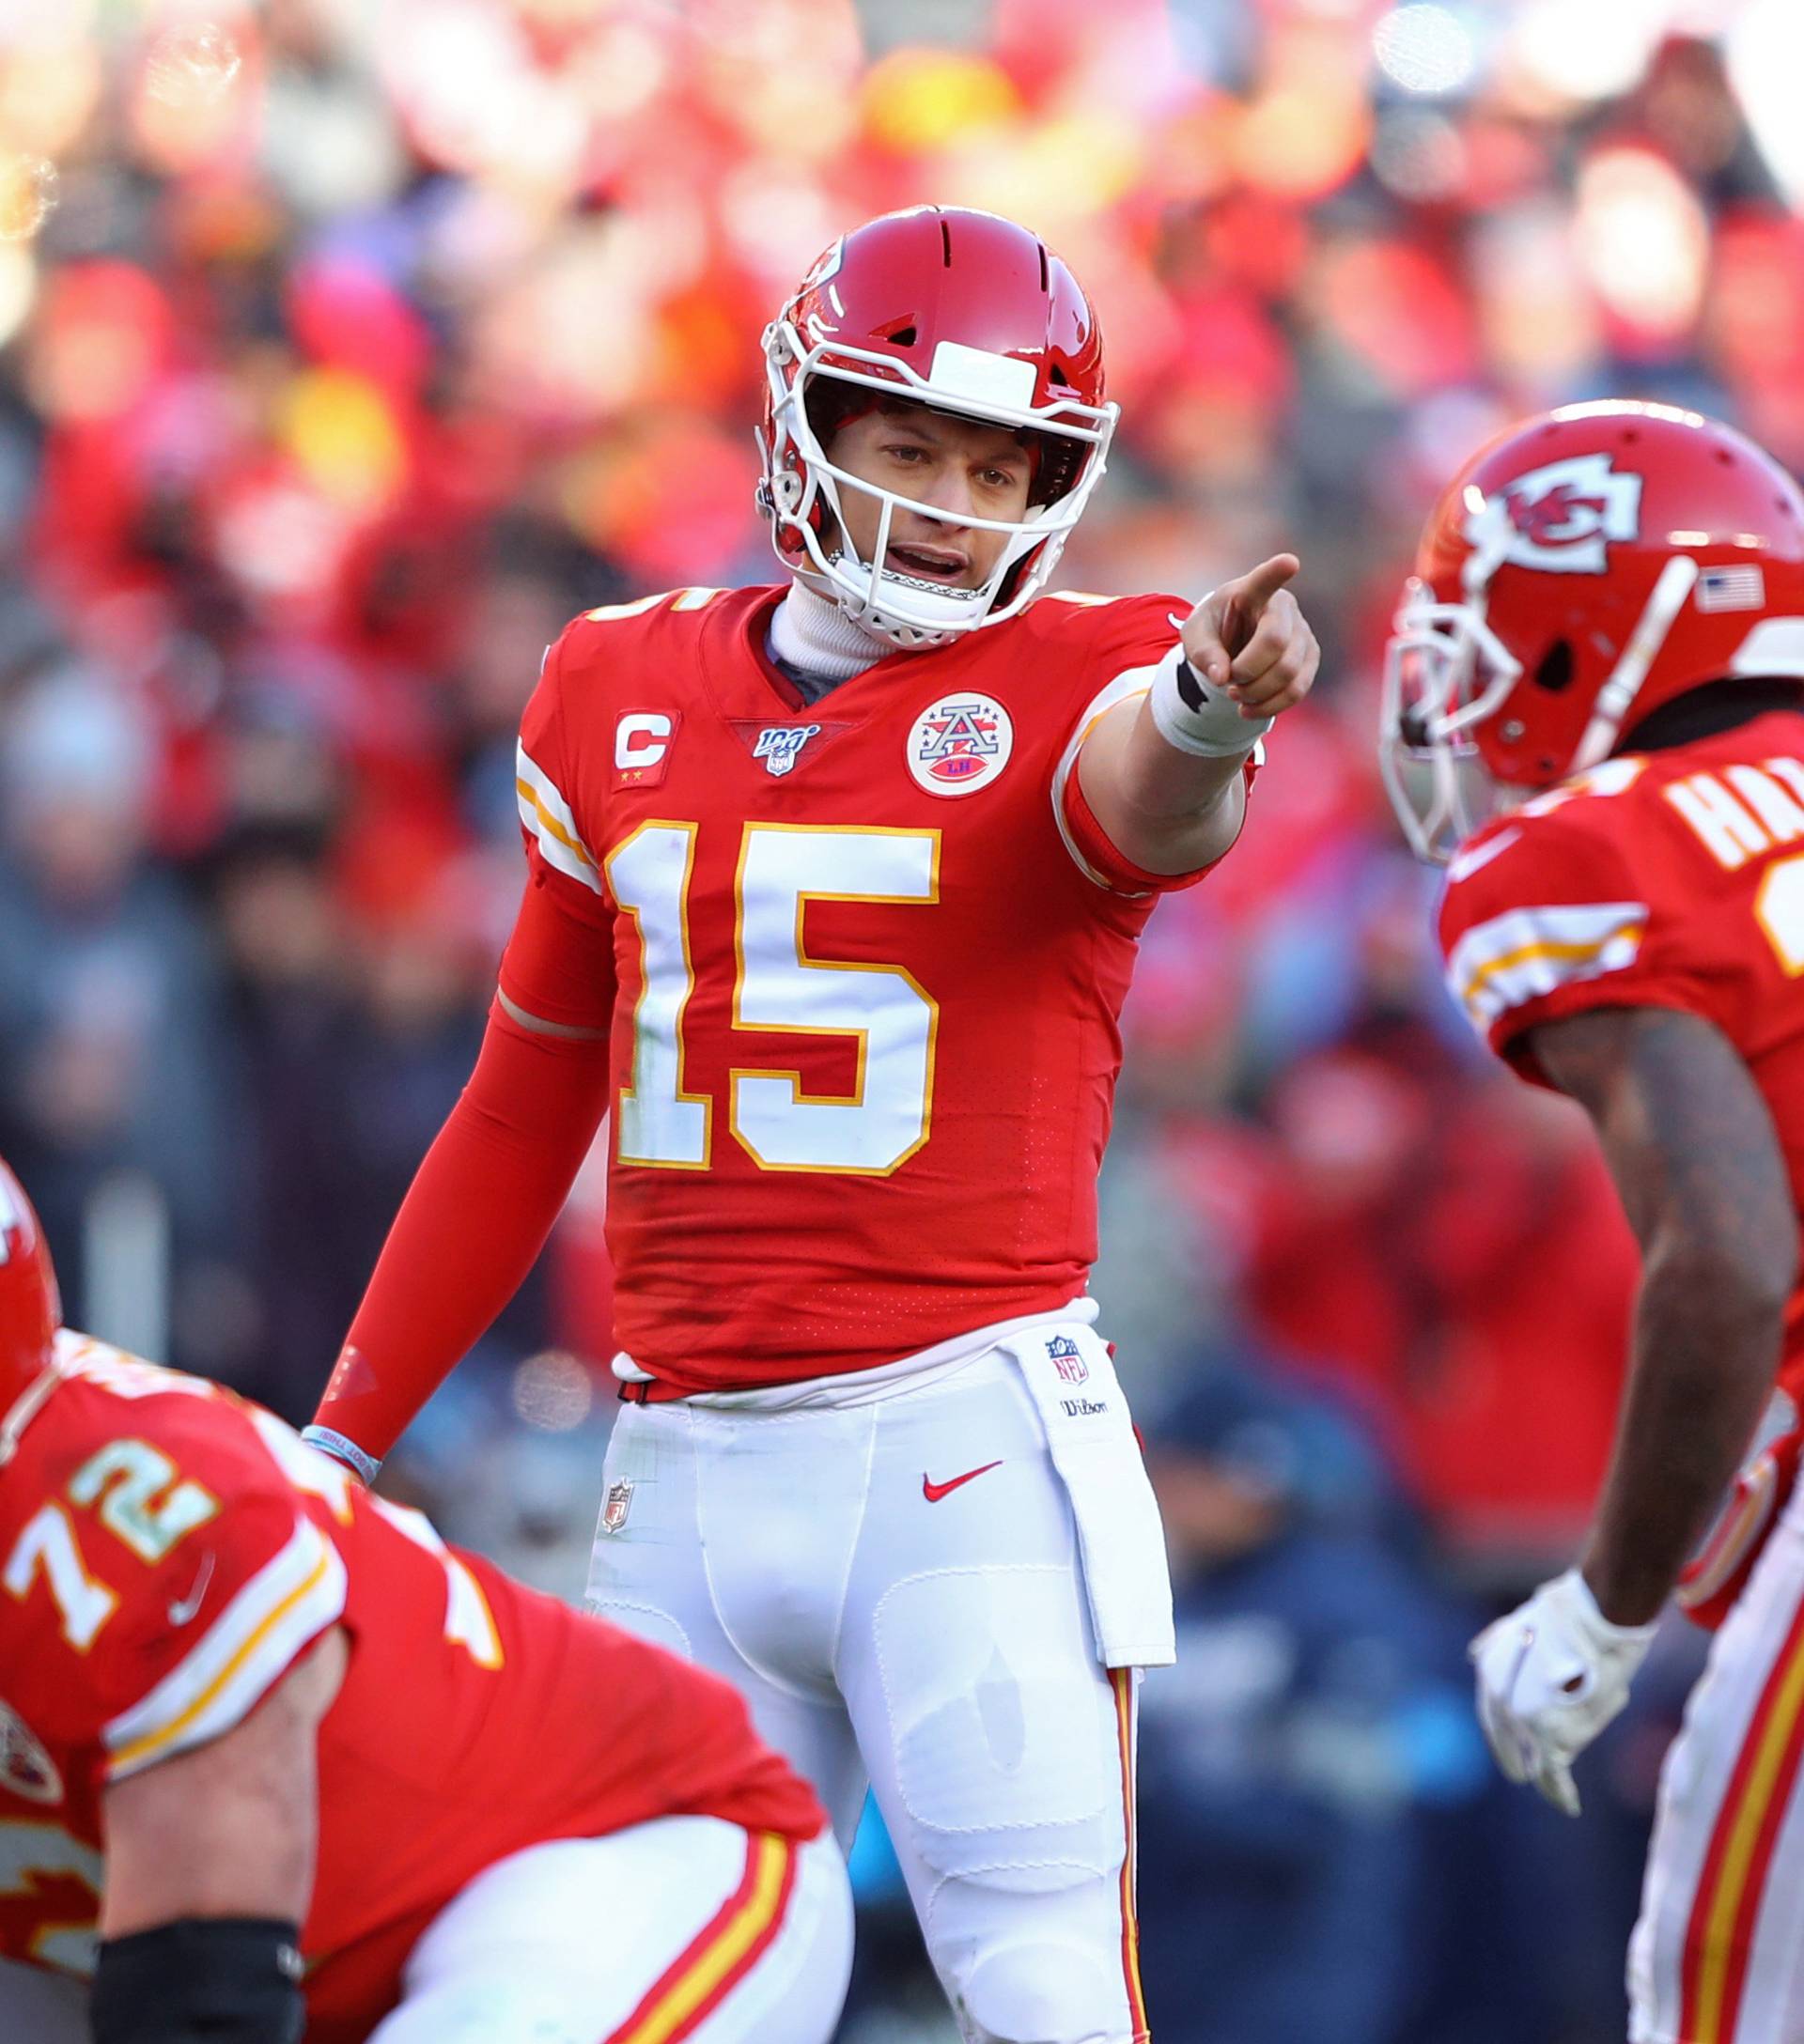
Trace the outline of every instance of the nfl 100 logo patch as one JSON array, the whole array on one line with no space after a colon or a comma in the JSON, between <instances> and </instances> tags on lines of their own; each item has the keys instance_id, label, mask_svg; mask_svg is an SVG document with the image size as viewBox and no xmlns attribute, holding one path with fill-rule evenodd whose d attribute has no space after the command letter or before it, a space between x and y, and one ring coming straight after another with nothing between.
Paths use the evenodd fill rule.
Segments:
<instances>
[{"instance_id":1,"label":"nfl 100 logo patch","mask_svg":"<svg viewBox=\"0 0 1804 2044\"><path fill-rule=\"evenodd\" d=\"M754 759L763 761L770 774L775 777L785 776L792 770L802 749L810 739L819 735L823 727L816 722L803 725L767 726L758 732L753 750Z\"/></svg>"},{"instance_id":2,"label":"nfl 100 logo patch","mask_svg":"<svg viewBox=\"0 0 1804 2044\"><path fill-rule=\"evenodd\" d=\"M1082 1356L1076 1342L1069 1337L1057 1336L1046 1340L1047 1354L1061 1379L1068 1384L1077 1385L1087 1381L1090 1372L1087 1363Z\"/></svg>"}]
</instances>

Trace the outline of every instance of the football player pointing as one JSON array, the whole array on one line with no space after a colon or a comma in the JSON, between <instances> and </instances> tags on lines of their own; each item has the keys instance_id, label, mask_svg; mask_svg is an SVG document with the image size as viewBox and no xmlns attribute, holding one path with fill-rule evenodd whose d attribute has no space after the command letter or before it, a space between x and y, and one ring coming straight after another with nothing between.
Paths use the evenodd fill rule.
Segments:
<instances>
[{"instance_id":1,"label":"football player pointing","mask_svg":"<svg viewBox=\"0 0 1804 2044\"><path fill-rule=\"evenodd\" d=\"M531 875L477 1071L404 1202L312 1432L365 1477L512 1292L540 1246L602 1115L612 1112L609 1218L625 1411L613 1435L590 1593L594 1608L730 1676L849 1835L869 1777L894 1839L931 1953L969 2039L1118 2044L1145 2034L1132 1915L1133 1669L1172 1657L1170 1598L1156 1510L1086 1285L1125 997L1139 935L1160 891L1196 880L1235 841L1257 739L1311 685L1317 655L1281 554L1200 602L1048 594L1058 554L1099 480L1113 425L1095 317L1069 271L1029 232L988 214L925 209L871 222L829 251L768 331L762 503L786 579L772 588L680 591L585 614L552 647L522 726L518 779Z\"/></svg>"},{"instance_id":2,"label":"football player pointing","mask_svg":"<svg viewBox=\"0 0 1804 2044\"><path fill-rule=\"evenodd\" d=\"M1593 1121L1643 1257L1632 1365L1610 1468L1581 1559L1475 1640L1479 1714L1503 1771L1577 1815L1573 1762L1621 1709L1669 1595L1720 1631L1666 1766L1629 1974L1634 2044L1786 2044L1804 2034L1804 1498L1796 1494L1804 1314L1796 1284L1804 1169L1804 497L1779 465L1736 433L1690 412L1615 402L1557 410L1492 442L1454 480L1428 525L1387 665L1385 756L1393 797L1419 849L1455 844L1439 921L1451 988L1482 1036L1524 1076L1575 1098ZM1474 831L1471 789L1509 790L1509 807Z\"/></svg>"}]
</instances>

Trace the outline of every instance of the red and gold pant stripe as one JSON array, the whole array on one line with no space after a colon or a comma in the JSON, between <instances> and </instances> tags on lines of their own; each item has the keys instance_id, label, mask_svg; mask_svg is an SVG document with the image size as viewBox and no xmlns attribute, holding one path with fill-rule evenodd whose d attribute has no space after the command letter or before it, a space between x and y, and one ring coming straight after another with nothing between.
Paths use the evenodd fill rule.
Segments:
<instances>
[{"instance_id":1,"label":"red and gold pant stripe","mask_svg":"<svg viewBox=\"0 0 1804 2044\"><path fill-rule=\"evenodd\" d=\"M1799 1608L1761 1695L1713 1831L1687 1930L1682 1980L1682 2034L1687 2044L1733 2044L1758 1918L1775 1844L1804 1758L1804 1605Z\"/></svg>"},{"instance_id":2,"label":"red and gold pant stripe","mask_svg":"<svg viewBox=\"0 0 1804 2044\"><path fill-rule=\"evenodd\" d=\"M691 2036L753 1969L781 1930L795 1884L799 1849L793 1841L770 1833L749 1837L744 1873L737 1889L709 1922L647 1991L627 2021L602 2039L600 2044L675 2044Z\"/></svg>"},{"instance_id":3,"label":"red and gold pant stripe","mask_svg":"<svg viewBox=\"0 0 1804 2044\"><path fill-rule=\"evenodd\" d=\"M1128 1667L1109 1670L1115 1701L1121 1765L1125 1831L1125 1850L1121 1879L1122 1953L1124 1976L1135 2044L1146 2044L1150 2036L1140 1971L1138 1925L1135 1887L1137 1847L1134 1747L1134 1672Z\"/></svg>"}]
</instances>

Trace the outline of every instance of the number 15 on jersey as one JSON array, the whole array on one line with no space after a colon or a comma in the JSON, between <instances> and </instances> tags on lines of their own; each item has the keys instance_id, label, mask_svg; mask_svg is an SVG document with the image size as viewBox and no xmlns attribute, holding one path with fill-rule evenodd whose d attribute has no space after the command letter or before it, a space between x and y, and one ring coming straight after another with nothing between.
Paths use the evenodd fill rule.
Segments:
<instances>
[{"instance_id":1,"label":"number 15 on jersey","mask_svg":"<svg viewBox=\"0 0 1804 2044\"><path fill-rule=\"evenodd\" d=\"M736 1141L764 1169L886 1176L923 1147L929 1131L939 1004L900 965L816 959L807 952L804 925L809 902L931 906L939 900L940 831L752 823L743 826L735 887L735 968L730 1013L734 1030L852 1040L857 1049L856 1079L849 1096L809 1094L799 1070L734 1065L728 1072L727 1126ZM622 1164L692 1169L711 1167L716 1101L685 1085L685 1032L694 981L690 893L699 825L654 820L640 827L609 854L603 869L615 904L637 926L642 988L633 1012L631 1079L618 1098L615 1157Z\"/></svg>"}]
</instances>

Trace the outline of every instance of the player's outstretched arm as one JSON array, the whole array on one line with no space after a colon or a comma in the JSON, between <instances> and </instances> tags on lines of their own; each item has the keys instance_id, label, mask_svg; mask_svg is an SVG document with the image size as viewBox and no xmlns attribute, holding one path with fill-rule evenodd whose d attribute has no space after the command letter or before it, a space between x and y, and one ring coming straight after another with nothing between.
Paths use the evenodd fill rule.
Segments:
<instances>
[{"instance_id":1,"label":"player's outstretched arm","mask_svg":"<svg viewBox=\"0 0 1804 2044\"><path fill-rule=\"evenodd\" d=\"M474 1074L403 1201L306 1437L369 1481L409 1422L512 1297L542 1248L607 1108L609 1039L605 1029L540 1020L537 1008L499 993ZM606 1018L612 998L612 961L590 929L566 915L550 889L529 884L503 965L503 985L548 995L538 1005L574 1014L577 983L597 1017Z\"/></svg>"},{"instance_id":2,"label":"player's outstretched arm","mask_svg":"<svg viewBox=\"0 0 1804 2044\"><path fill-rule=\"evenodd\" d=\"M217 1739L108 1785L102 1801L106 1853L101 1955L90 2008L96 2044L207 2036L229 2044L287 2044L300 2036L303 2020L298 1940L313 1886L318 1827L317 1743L319 1726L343 1680L349 1649L342 1630L334 1627L241 1722Z\"/></svg>"},{"instance_id":3,"label":"player's outstretched arm","mask_svg":"<svg viewBox=\"0 0 1804 2044\"><path fill-rule=\"evenodd\" d=\"M1782 1155L1764 1100L1736 1050L1709 1021L1678 1010L1626 1008L1594 1011L1538 1025L1524 1038L1542 1073L1591 1116L1642 1256L1630 1375L1604 1493L1581 1565L1551 1582L1474 1641L1480 1717L1503 1770L1576 1815L1571 1762L1622 1708L1659 1613L1747 1450L1772 1386L1797 1258L1797 1219Z\"/></svg>"},{"instance_id":4,"label":"player's outstretched arm","mask_svg":"<svg viewBox=\"0 0 1804 2044\"><path fill-rule=\"evenodd\" d=\"M1120 853L1151 874L1192 873L1229 850L1244 817L1244 762L1276 716L1302 700L1314 683L1319 658L1317 643L1287 584L1299 569L1295 554L1275 556L1205 596L1181 624L1179 644L1158 671L1150 692L1112 708L1083 743L1078 767L1083 795L1101 828Z\"/></svg>"}]
</instances>

